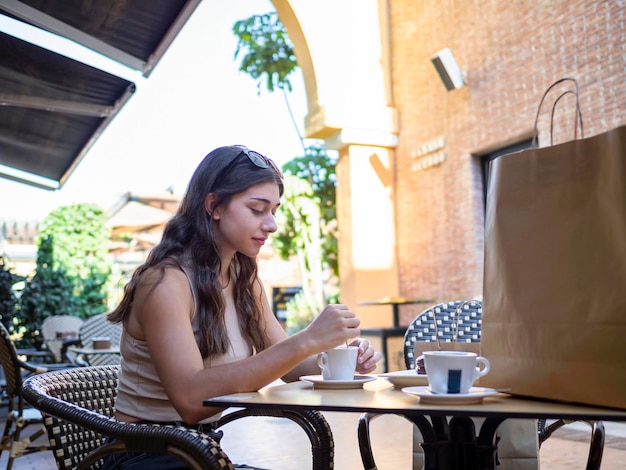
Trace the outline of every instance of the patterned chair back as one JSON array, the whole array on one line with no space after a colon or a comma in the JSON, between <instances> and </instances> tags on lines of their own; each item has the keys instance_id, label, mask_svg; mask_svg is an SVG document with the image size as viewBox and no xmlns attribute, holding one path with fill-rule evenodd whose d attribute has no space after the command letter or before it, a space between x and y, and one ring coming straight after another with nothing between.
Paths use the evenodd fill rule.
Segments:
<instances>
[{"instance_id":1,"label":"patterned chair back","mask_svg":"<svg viewBox=\"0 0 626 470\"><path fill-rule=\"evenodd\" d=\"M434 342L480 342L482 322L482 302L478 300L457 300L459 301L441 303L428 308L416 317L407 328L404 338L404 358L407 369L415 369L414 345L415 341Z\"/></svg>"},{"instance_id":2,"label":"patterned chair back","mask_svg":"<svg viewBox=\"0 0 626 470\"><path fill-rule=\"evenodd\" d=\"M109 337L111 341L112 346L120 346L122 331L122 323L112 323L108 321L105 314L99 314L88 318L82 323L79 332L79 337L83 347L91 347L93 337ZM120 365L120 354L102 354L89 357L89 365Z\"/></svg>"},{"instance_id":3,"label":"patterned chair back","mask_svg":"<svg viewBox=\"0 0 626 470\"><path fill-rule=\"evenodd\" d=\"M19 359L14 345L6 328L0 322L0 363L4 372L5 386L5 394L10 403L12 403L11 409L18 405L14 402L20 395L22 383L22 373Z\"/></svg>"},{"instance_id":4,"label":"patterned chair back","mask_svg":"<svg viewBox=\"0 0 626 470\"><path fill-rule=\"evenodd\" d=\"M68 369L59 382L50 382L49 395L64 402L80 404L80 406L99 414L112 418L114 413L114 406L117 393L117 382L118 366L104 366L97 368L76 368ZM106 436L93 431L70 421L58 419L57 417L45 414L44 421L56 460L64 462L64 466L58 468L75 468L86 455L104 444Z\"/></svg>"},{"instance_id":5,"label":"patterned chair back","mask_svg":"<svg viewBox=\"0 0 626 470\"><path fill-rule=\"evenodd\" d=\"M76 316L68 315L53 315L44 320L41 327L41 332L46 346L54 355L56 362L61 362L65 359L62 356L63 345L65 340L69 339L68 336L78 337L80 328L83 323L82 319Z\"/></svg>"}]
</instances>

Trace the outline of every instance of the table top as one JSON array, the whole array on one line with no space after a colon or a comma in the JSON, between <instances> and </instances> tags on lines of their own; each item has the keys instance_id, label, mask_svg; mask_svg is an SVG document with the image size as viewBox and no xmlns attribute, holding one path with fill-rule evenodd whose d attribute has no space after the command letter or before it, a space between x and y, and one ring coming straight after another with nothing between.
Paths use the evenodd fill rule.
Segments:
<instances>
[{"instance_id":1,"label":"table top","mask_svg":"<svg viewBox=\"0 0 626 470\"><path fill-rule=\"evenodd\" d=\"M358 303L359 306L374 305L400 305L411 304L432 303L436 301L429 299L414 298L394 297L386 297L373 301L364 301Z\"/></svg>"},{"instance_id":2,"label":"table top","mask_svg":"<svg viewBox=\"0 0 626 470\"><path fill-rule=\"evenodd\" d=\"M113 346L109 348L95 349L92 347L69 347L68 350L74 353L86 355L105 354L119 354L120 352L119 346Z\"/></svg>"},{"instance_id":3,"label":"table top","mask_svg":"<svg viewBox=\"0 0 626 470\"><path fill-rule=\"evenodd\" d=\"M435 404L421 404L418 397L405 393L394 387L385 379L380 378L364 384L362 388L354 389L314 389L311 383L302 381L266 387L257 392L231 394L204 400L204 406L293 409L307 409L325 411L388 413L407 415L424 415L523 418L573 419L578 420L582 419L612 421L626 421L626 410L573 404L519 397L503 393L484 398L482 404L465 405Z\"/></svg>"},{"instance_id":4,"label":"table top","mask_svg":"<svg viewBox=\"0 0 626 470\"><path fill-rule=\"evenodd\" d=\"M18 356L39 357L48 357L52 355L53 354L49 351L45 350L39 350L32 348L25 348L21 349L17 349L16 352Z\"/></svg>"}]
</instances>

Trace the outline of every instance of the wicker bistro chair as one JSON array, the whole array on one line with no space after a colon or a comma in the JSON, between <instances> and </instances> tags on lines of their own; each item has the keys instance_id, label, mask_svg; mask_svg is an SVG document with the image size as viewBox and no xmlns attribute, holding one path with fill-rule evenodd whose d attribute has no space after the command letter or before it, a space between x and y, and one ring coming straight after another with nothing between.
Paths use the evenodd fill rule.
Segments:
<instances>
[{"instance_id":1,"label":"wicker bistro chair","mask_svg":"<svg viewBox=\"0 0 626 470\"><path fill-rule=\"evenodd\" d=\"M30 377L24 382L23 391L26 400L43 412L49 439L59 470L99 468L102 460L107 455L124 452L142 452L165 453L179 457L192 469L212 470L217 469L234 469L233 464L216 441L201 432L181 426L150 424L133 424L120 422L113 418L114 407L117 391L118 365L105 365L73 368ZM250 416L273 416L291 419L305 431L312 445L313 470L333 469L334 444L330 426L318 411L293 412L274 410L242 410L226 414L218 423L218 427L239 418ZM117 439L111 443L105 443L106 436Z\"/></svg>"},{"instance_id":2,"label":"wicker bistro chair","mask_svg":"<svg viewBox=\"0 0 626 470\"><path fill-rule=\"evenodd\" d=\"M42 415L37 409L27 406L21 393L24 374L39 374L57 368L67 367L67 364L33 364L20 360L15 347L6 328L0 322L0 360L4 373L6 383L4 389L5 400L8 408L5 426L0 442L0 454L5 450L9 451L6 469L10 470L16 458L36 452L51 450L47 444L41 445L34 444L34 441L45 434ZM29 436L23 437L22 432L28 427L34 430Z\"/></svg>"},{"instance_id":3,"label":"wicker bistro chair","mask_svg":"<svg viewBox=\"0 0 626 470\"><path fill-rule=\"evenodd\" d=\"M93 343L93 338L100 337L106 337L110 339L112 346L119 347L123 328L121 323L112 323L108 321L105 314L99 314L88 318L83 321L78 331L78 340L70 345L67 354L72 362L79 366L110 365L119 365L121 361L121 357L119 353L103 354L77 355L72 352L71 345L82 347L92 347Z\"/></svg>"},{"instance_id":4,"label":"wicker bistro chair","mask_svg":"<svg viewBox=\"0 0 626 470\"><path fill-rule=\"evenodd\" d=\"M44 341L44 345L53 355L56 362L68 362L68 358L65 355L68 344L75 344L74 340L78 337L80 328L83 323L82 319L76 316L68 315L53 315L45 319L41 326L41 331Z\"/></svg>"},{"instance_id":5,"label":"wicker bistro chair","mask_svg":"<svg viewBox=\"0 0 626 470\"><path fill-rule=\"evenodd\" d=\"M415 369L414 343L418 341L425 342L442 342L446 343L455 342L467 343L472 342L480 342L482 322L482 303L476 299L471 301L458 301L438 304L429 308L418 315L407 328L404 336L403 349L406 369Z\"/></svg>"},{"instance_id":6,"label":"wicker bistro chair","mask_svg":"<svg viewBox=\"0 0 626 470\"><path fill-rule=\"evenodd\" d=\"M415 342L426 341L455 342L480 342L482 322L482 302L478 300L460 300L435 305L420 313L411 323L406 330L403 348L405 364L407 369L416 369ZM372 450L370 438L370 422L379 415L364 412L359 418L358 429L358 439L362 462L365 470L376 470L376 466ZM585 421L591 428L591 438L586 470L600 469L604 445L605 433L603 424L598 421ZM574 421L560 419L548 424L546 419L538 419L538 439L539 447L558 429Z\"/></svg>"}]
</instances>

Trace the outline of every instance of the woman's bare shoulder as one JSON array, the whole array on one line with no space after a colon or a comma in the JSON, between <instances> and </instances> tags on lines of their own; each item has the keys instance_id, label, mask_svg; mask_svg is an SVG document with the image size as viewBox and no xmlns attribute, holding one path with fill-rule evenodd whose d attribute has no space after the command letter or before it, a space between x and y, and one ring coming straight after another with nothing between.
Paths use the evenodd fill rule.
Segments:
<instances>
[{"instance_id":1,"label":"woman's bare shoulder","mask_svg":"<svg viewBox=\"0 0 626 470\"><path fill-rule=\"evenodd\" d=\"M133 310L137 313L139 320L159 318L162 314L169 318L179 313L185 317L190 317L193 312L194 302L190 284L184 272L174 266L156 269L151 269L146 271L137 289Z\"/></svg>"},{"instance_id":2,"label":"woman's bare shoulder","mask_svg":"<svg viewBox=\"0 0 626 470\"><path fill-rule=\"evenodd\" d=\"M186 275L179 266L165 266L151 267L144 272L138 284L138 291L142 292L146 294L154 292L160 293L167 292L185 292L190 291L189 281Z\"/></svg>"},{"instance_id":3,"label":"woman's bare shoulder","mask_svg":"<svg viewBox=\"0 0 626 470\"><path fill-rule=\"evenodd\" d=\"M144 271L141 277L140 283L144 285L150 285L159 284L163 282L179 282L187 279L187 278L181 267L174 265L157 265L149 268Z\"/></svg>"}]
</instances>

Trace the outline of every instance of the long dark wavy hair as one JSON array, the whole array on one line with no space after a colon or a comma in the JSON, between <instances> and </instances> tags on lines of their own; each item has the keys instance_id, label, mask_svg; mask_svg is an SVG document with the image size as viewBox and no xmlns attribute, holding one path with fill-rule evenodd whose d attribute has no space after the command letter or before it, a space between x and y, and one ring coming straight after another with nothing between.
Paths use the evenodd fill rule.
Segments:
<instances>
[{"instance_id":1,"label":"long dark wavy hair","mask_svg":"<svg viewBox=\"0 0 626 470\"><path fill-rule=\"evenodd\" d=\"M144 263L136 269L125 288L122 300L116 309L109 314L108 319L113 322L123 322L130 313L136 289L146 271L154 268L160 270L160 276L152 288L162 281L167 267L187 267L198 294L196 312L199 330L196 334L196 341L203 358L226 353L229 345L224 318L225 306L219 276L221 270L220 251L213 229L212 219L205 208L205 198L212 192L218 197L213 209L229 203L233 196L261 183L272 182L279 186L279 195L283 195L284 187L281 173L270 163L267 168L261 168L248 159L241 146L228 146L215 149L205 157L194 172L178 210L165 226L161 241L152 249ZM255 285L259 283L256 259L237 252L232 260L230 281L233 285L233 295L242 334L249 345L258 352L268 347L268 342L262 317L261 298L254 295Z\"/></svg>"}]
</instances>

